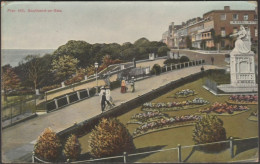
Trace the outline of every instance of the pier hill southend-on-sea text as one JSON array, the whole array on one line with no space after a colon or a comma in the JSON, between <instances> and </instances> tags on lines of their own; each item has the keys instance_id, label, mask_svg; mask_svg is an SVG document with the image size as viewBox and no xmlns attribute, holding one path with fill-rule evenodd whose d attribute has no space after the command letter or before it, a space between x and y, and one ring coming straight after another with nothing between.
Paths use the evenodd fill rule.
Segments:
<instances>
[{"instance_id":1,"label":"pier hill southend-on-sea text","mask_svg":"<svg viewBox=\"0 0 260 164\"><path fill-rule=\"evenodd\" d=\"M29 12L33 13L40 12L44 13L45 12L62 12L62 10L58 9L26 9L28 10L22 9L15 10L13 9L9 9L6 11L11 12Z\"/></svg>"}]
</instances>

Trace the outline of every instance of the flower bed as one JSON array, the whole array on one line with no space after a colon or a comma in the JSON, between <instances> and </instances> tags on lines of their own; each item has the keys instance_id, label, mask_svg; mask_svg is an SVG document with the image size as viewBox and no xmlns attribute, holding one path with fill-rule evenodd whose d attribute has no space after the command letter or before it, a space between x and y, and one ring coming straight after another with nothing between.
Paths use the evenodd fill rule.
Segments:
<instances>
[{"instance_id":1,"label":"flower bed","mask_svg":"<svg viewBox=\"0 0 260 164\"><path fill-rule=\"evenodd\" d=\"M182 90L176 93L175 92L175 96L169 97L167 98L186 98L187 97L196 95L196 94L194 90L186 89L184 90Z\"/></svg>"},{"instance_id":2,"label":"flower bed","mask_svg":"<svg viewBox=\"0 0 260 164\"><path fill-rule=\"evenodd\" d=\"M196 93L195 92L194 90L186 89L181 91L180 91L175 94L177 97L185 97L192 96Z\"/></svg>"},{"instance_id":3,"label":"flower bed","mask_svg":"<svg viewBox=\"0 0 260 164\"><path fill-rule=\"evenodd\" d=\"M227 103L232 104L245 104L243 105L248 104L258 104L258 96L256 95L234 95L230 96L228 101L227 102Z\"/></svg>"},{"instance_id":4,"label":"flower bed","mask_svg":"<svg viewBox=\"0 0 260 164\"><path fill-rule=\"evenodd\" d=\"M240 111L240 112L249 110L250 109L246 106L240 105L229 105L226 103L217 103L217 102L213 104L210 108L202 109L199 111L202 113L209 113L214 112L218 114L226 113L231 114L232 114L236 111Z\"/></svg>"},{"instance_id":5,"label":"flower bed","mask_svg":"<svg viewBox=\"0 0 260 164\"><path fill-rule=\"evenodd\" d=\"M180 102L176 102L160 103L150 103L152 102L145 103L143 104L142 109L144 111L156 111L154 110L161 111L173 111L187 109L195 108L201 106L208 104L209 102L205 100L202 98L195 98L192 100L188 100Z\"/></svg>"},{"instance_id":6,"label":"flower bed","mask_svg":"<svg viewBox=\"0 0 260 164\"><path fill-rule=\"evenodd\" d=\"M133 132L133 136L136 137L140 135L142 135L148 133L158 131L167 128L167 129L171 127L175 127L177 125L185 124L190 123L194 121L202 118L202 116L196 115L184 115L182 116L177 116L165 118L162 118L155 121L146 122L141 125Z\"/></svg>"},{"instance_id":7,"label":"flower bed","mask_svg":"<svg viewBox=\"0 0 260 164\"><path fill-rule=\"evenodd\" d=\"M138 113L134 115L131 117L131 121L128 122L129 125L129 123L133 123L142 124L144 122L150 121L156 119L166 117L169 115L161 113L158 111L147 111L149 112L142 113Z\"/></svg>"}]
</instances>

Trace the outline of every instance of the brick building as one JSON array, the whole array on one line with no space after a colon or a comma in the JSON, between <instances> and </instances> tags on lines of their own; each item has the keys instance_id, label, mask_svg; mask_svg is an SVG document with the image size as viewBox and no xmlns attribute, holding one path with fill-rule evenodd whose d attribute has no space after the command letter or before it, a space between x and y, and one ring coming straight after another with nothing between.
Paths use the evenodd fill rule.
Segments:
<instances>
[{"instance_id":1,"label":"brick building","mask_svg":"<svg viewBox=\"0 0 260 164\"><path fill-rule=\"evenodd\" d=\"M223 48L229 46L233 47L234 45L233 46L234 39L233 39L228 36L234 33L236 33L239 29L242 24L246 29L250 30L251 37L252 43L257 43L257 29L258 31L257 22L257 13L253 10L231 10L229 6L225 6L223 10L214 10L204 14L203 19L205 20L204 27L205 28L213 28L215 32L215 36L221 35L220 44L221 48ZM207 44L209 48L214 46L214 44L211 32L207 31L207 33L204 32L202 35L207 38L206 46Z\"/></svg>"},{"instance_id":2,"label":"brick building","mask_svg":"<svg viewBox=\"0 0 260 164\"><path fill-rule=\"evenodd\" d=\"M191 47L200 49L211 48L216 48L218 47L222 49L228 49L233 48L235 39L228 36L238 31L241 24L248 30L250 30L252 43L257 44L258 23L257 10L231 10L229 6L225 6L223 10L213 10L208 12L204 14L202 18L198 17L194 18L182 23L182 25L176 25L175 26L173 22L169 27L169 31L167 40L169 44L165 43L171 48L188 48L187 42L188 43L187 39L191 40Z\"/></svg>"}]
</instances>

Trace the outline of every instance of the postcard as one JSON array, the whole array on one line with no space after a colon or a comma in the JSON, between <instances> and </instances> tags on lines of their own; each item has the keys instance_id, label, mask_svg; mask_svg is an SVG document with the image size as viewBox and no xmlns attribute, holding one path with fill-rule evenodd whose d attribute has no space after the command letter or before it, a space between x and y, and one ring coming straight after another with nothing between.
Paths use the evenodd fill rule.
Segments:
<instances>
[{"instance_id":1,"label":"postcard","mask_svg":"<svg viewBox=\"0 0 260 164\"><path fill-rule=\"evenodd\" d=\"M258 69L258 1L192 1L188 2L160 1L99 2L81 1L33 1L29 2L3 1L1 7L1 86L2 163L51 163L55 162L68 163L116 162L127 163L206 163L259 162Z\"/></svg>"}]
</instances>

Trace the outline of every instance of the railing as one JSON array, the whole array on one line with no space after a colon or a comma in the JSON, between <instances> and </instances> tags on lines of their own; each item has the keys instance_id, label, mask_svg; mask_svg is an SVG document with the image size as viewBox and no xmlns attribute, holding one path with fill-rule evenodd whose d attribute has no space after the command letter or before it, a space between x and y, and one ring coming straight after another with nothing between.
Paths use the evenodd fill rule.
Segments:
<instances>
[{"instance_id":1,"label":"railing","mask_svg":"<svg viewBox=\"0 0 260 164\"><path fill-rule=\"evenodd\" d=\"M115 159L122 158L124 163L130 162L126 159L129 159L129 157L141 155L154 153L161 152L169 151L173 150L177 150L177 156L178 162L183 162L182 157L182 149L189 148L203 147L206 146L210 145L227 143L229 145L230 153L230 157L232 158L235 156L234 151L234 142L237 141L243 141L251 139L258 139L258 137L253 137L241 139L233 139L231 136L229 140L214 142L203 144L198 144L192 145L182 146L179 144L175 147L166 149L162 149L150 151L145 152L128 154L129 153L125 152L121 155L109 157L94 159L85 160L81 161L76 161L70 162L70 159L67 159L67 163L82 163L98 161L102 161L111 159ZM33 151L32 160L33 164L37 159L37 162L47 163L51 163L40 159L35 156L34 152ZM257 160L255 159L246 159L249 160ZM247 160L242 160L245 161ZM234 162L236 161L231 161ZM173 162L175 162L174 160Z\"/></svg>"},{"instance_id":2,"label":"railing","mask_svg":"<svg viewBox=\"0 0 260 164\"><path fill-rule=\"evenodd\" d=\"M170 71L171 71L188 67L202 65L206 61L202 59L199 60L192 61L176 64L171 64L170 66L168 65L161 67L161 72L164 73ZM65 95L62 97L57 98L50 101L46 103L46 107L49 104L54 102L56 104L52 105L55 106L53 110L52 108L51 111L54 110L56 110L66 106L72 104L68 99L69 99L68 96L77 92L83 92L81 91L76 91L70 94ZM148 74L144 71L149 67L144 67L146 68L140 68L142 69L141 74L139 74L135 75L135 79L138 80L138 79L142 79L145 77L151 77L150 71L150 67L149 69L149 73ZM110 75L112 75L128 69L132 69L134 67L132 66L128 67L130 68L126 68L122 70L118 70L113 72L110 72ZM58 100L64 99L67 98L67 103L63 105L59 105L58 102ZM87 89L88 91L88 97L85 97L84 99L93 96L90 94L90 90L92 89ZM74 103L78 102L79 101L84 100L78 96L78 100L73 102Z\"/></svg>"}]
</instances>

